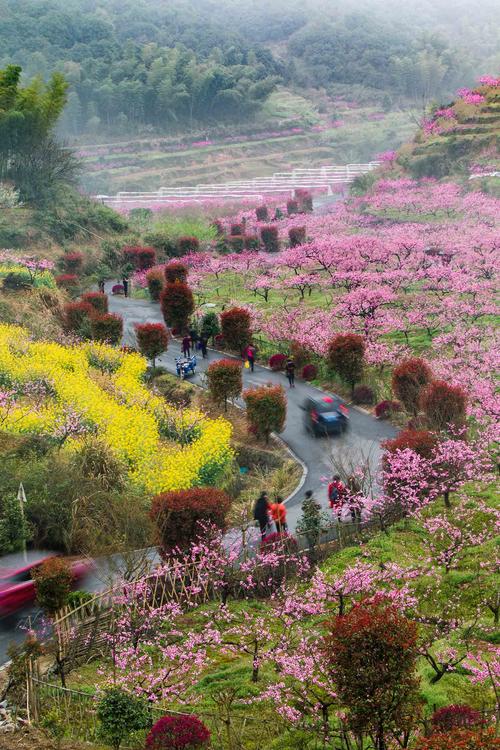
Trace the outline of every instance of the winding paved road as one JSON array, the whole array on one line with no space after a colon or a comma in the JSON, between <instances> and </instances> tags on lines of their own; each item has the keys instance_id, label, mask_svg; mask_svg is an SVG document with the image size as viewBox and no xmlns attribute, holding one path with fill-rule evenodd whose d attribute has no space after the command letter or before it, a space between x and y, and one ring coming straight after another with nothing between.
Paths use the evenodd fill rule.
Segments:
<instances>
[{"instance_id":1,"label":"winding paved road","mask_svg":"<svg viewBox=\"0 0 500 750\"><path fill-rule=\"evenodd\" d=\"M306 468L308 472L303 485L287 499L289 527L294 530L300 511L300 505L306 490L313 490L318 500L324 508L328 508L326 487L321 478L332 474L333 460L358 463L366 456L374 469L378 468L381 451L381 442L396 435L395 429L386 422L377 420L367 413L355 408L350 410L350 429L341 436L329 439L315 438L305 431L303 422L304 416L301 407L307 395L317 395L319 391L308 383L297 379L295 389L289 389L285 376L280 373L276 373L256 364L254 373L243 369L244 388L271 382L287 385L288 408L286 425L281 437ZM114 281L105 286L109 297L109 312L120 314L124 321L124 342L130 345L135 345L134 323L163 322L159 304L144 300L111 295L110 291ZM179 342L171 338L168 351L156 362L175 374L175 358L181 354ZM204 373L208 364L224 355L209 350L208 358L204 360L198 357L197 375L189 380L200 386L204 385Z\"/></svg>"}]
</instances>

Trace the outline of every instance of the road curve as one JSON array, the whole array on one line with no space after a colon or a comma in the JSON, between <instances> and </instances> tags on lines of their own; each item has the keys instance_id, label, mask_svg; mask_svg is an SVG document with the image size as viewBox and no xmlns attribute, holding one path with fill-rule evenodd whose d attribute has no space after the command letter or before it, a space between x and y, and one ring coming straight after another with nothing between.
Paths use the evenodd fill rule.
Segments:
<instances>
[{"instance_id":1,"label":"road curve","mask_svg":"<svg viewBox=\"0 0 500 750\"><path fill-rule=\"evenodd\" d=\"M255 372L243 368L243 383L245 388L270 382L283 384L287 386L288 405L286 425L281 437L308 470L303 486L289 497L287 502L289 527L294 530L300 511L300 504L306 490L312 490L323 507L328 508L325 482L321 479L332 474L332 457L346 461L360 462L365 457L369 457L373 470L379 466L382 441L396 436L396 431L388 422L381 421L358 409L350 409L350 428L343 435L329 439L315 438L305 431L303 423L304 416L301 407L307 395L318 395L318 389L303 381L297 380L295 389L289 389L285 376L281 373L276 373L259 365L255 365ZM130 345L136 345L134 327L135 323L163 322L159 304L146 300L111 295L110 290L115 282L108 282L105 290L109 295L109 311L121 315L124 322L124 342ZM175 358L181 353L179 341L171 339L167 353L156 360L158 364L175 374ZM208 358L204 360L198 357L197 375L189 380L204 387L203 375L209 363L224 355L209 349Z\"/></svg>"}]
</instances>

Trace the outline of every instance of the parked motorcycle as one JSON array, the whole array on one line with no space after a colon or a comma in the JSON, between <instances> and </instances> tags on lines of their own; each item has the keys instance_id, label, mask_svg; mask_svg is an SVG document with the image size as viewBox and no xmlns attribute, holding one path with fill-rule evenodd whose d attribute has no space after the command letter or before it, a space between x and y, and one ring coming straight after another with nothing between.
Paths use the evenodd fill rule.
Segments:
<instances>
[{"instance_id":1,"label":"parked motorcycle","mask_svg":"<svg viewBox=\"0 0 500 750\"><path fill-rule=\"evenodd\" d=\"M175 361L176 363L176 368L177 376L181 379L185 378L196 373L197 359L195 355L189 357L177 357Z\"/></svg>"}]
</instances>

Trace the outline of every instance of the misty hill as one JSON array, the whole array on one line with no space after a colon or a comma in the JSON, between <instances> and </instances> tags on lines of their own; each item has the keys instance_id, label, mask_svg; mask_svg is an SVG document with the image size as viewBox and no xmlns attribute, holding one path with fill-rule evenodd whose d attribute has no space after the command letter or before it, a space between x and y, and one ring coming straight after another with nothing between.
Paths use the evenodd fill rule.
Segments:
<instances>
[{"instance_id":1,"label":"misty hill","mask_svg":"<svg viewBox=\"0 0 500 750\"><path fill-rule=\"evenodd\" d=\"M296 90L358 84L387 93L387 106L398 103L401 96L421 105L433 98L450 95L461 82L471 83L475 73L490 69L498 47L495 2L486 0L473 10L465 2L455 4L452 12L447 3L412 3L411 8L400 3L354 0L343 4L318 0L267 3L262 0L251 4L233 0L177 0L167 3L154 0L0 0L0 68L10 63L21 64L27 78L41 74L46 80L54 69L63 72L71 87L61 130L66 135L92 134L171 133L229 123L248 123L259 113L278 83Z\"/></svg>"}]
</instances>

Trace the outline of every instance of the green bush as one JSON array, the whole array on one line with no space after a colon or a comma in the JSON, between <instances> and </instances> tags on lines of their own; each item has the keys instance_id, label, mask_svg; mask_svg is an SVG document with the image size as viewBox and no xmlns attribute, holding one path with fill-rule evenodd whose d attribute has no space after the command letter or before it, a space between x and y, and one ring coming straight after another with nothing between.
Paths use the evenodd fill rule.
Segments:
<instances>
[{"instance_id":1,"label":"green bush","mask_svg":"<svg viewBox=\"0 0 500 750\"><path fill-rule=\"evenodd\" d=\"M119 688L109 688L105 692L97 707L97 715L100 722L99 735L105 743L115 750L119 750L121 744L133 733L147 728L150 723L149 716L144 701L130 694Z\"/></svg>"},{"instance_id":2,"label":"green bush","mask_svg":"<svg viewBox=\"0 0 500 750\"><path fill-rule=\"evenodd\" d=\"M61 558L55 557L47 560L39 567L34 569L32 574L35 582L35 589L37 602L42 609L50 615L53 615L68 603L68 599L73 581L73 576L69 564Z\"/></svg>"}]
</instances>

